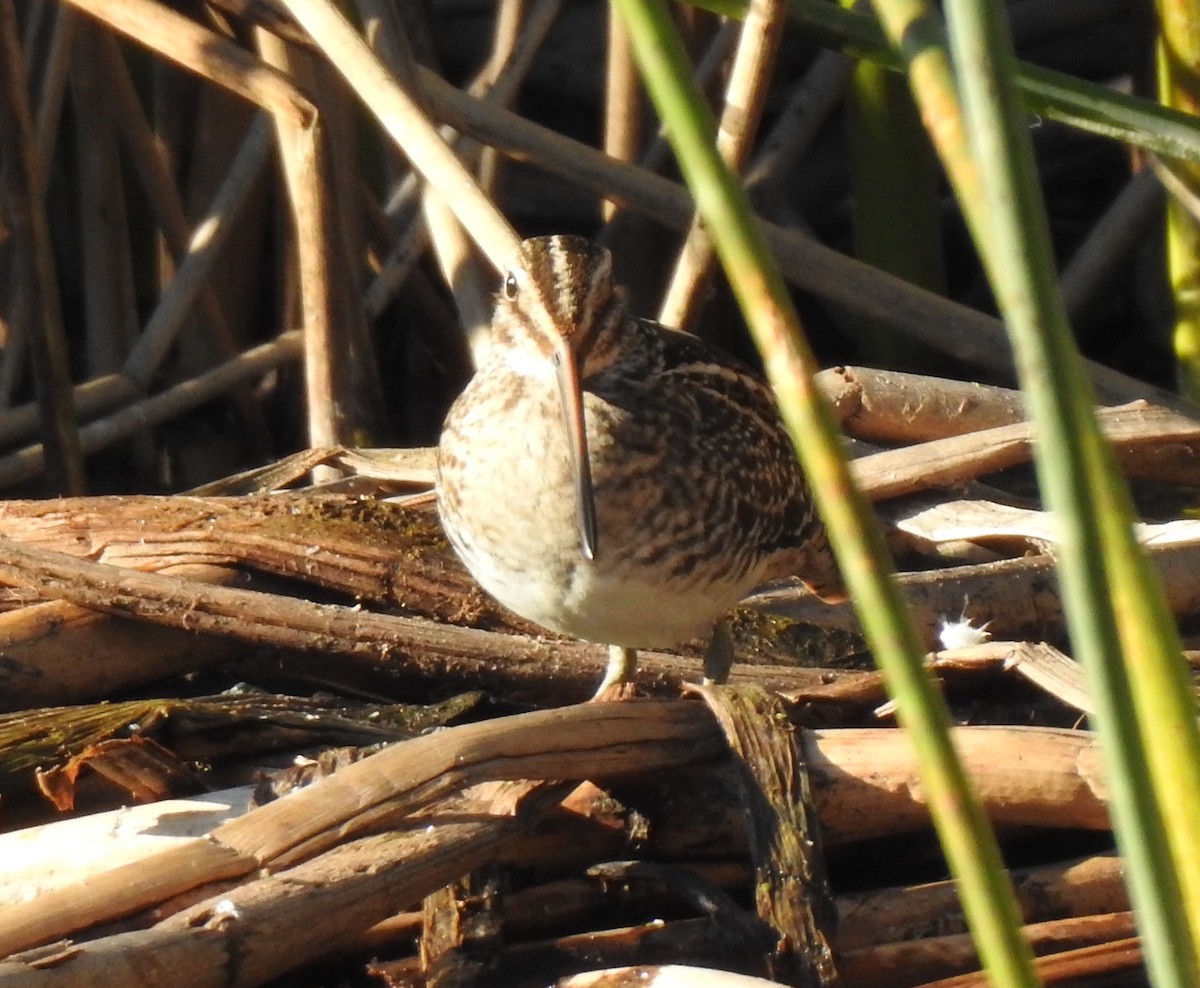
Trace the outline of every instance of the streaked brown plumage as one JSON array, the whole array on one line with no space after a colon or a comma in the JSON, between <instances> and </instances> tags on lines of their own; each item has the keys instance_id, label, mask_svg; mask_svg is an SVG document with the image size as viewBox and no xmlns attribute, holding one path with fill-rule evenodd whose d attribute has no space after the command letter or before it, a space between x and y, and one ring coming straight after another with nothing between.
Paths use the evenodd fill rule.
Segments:
<instances>
[{"instance_id":1,"label":"streaked brown plumage","mask_svg":"<svg viewBox=\"0 0 1200 988\"><path fill-rule=\"evenodd\" d=\"M492 345L481 367L449 412L439 445L437 504L447 535L475 579L505 606L551 630L616 647L607 682L632 672L632 648L672 645L707 631L752 589L771 579L796 575L825 598L841 593L837 569L769 388L747 368L697 338L628 315L606 250L580 237L553 236L526 240L504 283L492 321Z\"/></svg>"}]
</instances>

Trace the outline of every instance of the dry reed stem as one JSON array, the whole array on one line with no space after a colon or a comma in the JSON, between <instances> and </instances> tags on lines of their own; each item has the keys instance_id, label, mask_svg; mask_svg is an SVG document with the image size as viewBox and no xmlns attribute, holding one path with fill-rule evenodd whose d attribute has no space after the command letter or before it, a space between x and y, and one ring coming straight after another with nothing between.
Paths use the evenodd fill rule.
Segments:
<instances>
[{"instance_id":1,"label":"dry reed stem","mask_svg":"<svg viewBox=\"0 0 1200 988\"><path fill-rule=\"evenodd\" d=\"M454 208L435 187L427 183L423 189L422 202L426 224L434 250L446 282L450 285L465 336L478 365L490 341L489 333L495 278L473 254L467 233L455 217ZM528 11L522 11L523 3L502 4L495 28L493 49L488 61L469 83L467 91L505 108L513 102L533 65L533 60L561 11L561 0L541 0ZM466 167L478 170L481 189L490 194L499 172L500 160L494 151L442 127ZM400 75L416 92L421 86L415 63L408 63Z\"/></svg>"},{"instance_id":2,"label":"dry reed stem","mask_svg":"<svg viewBox=\"0 0 1200 988\"><path fill-rule=\"evenodd\" d=\"M482 96L493 88L497 79L514 58L529 14L525 0L501 0L495 20L492 47L488 59L476 77L477 91ZM477 172L481 191L495 199L499 174L499 158L493 149L481 149ZM527 54L519 77L523 80L531 65L533 56L544 39L544 32L526 50ZM549 9L551 16L544 21L546 31L553 22L561 8L561 0L552 0L541 5L543 10ZM503 105L511 105L511 99L506 99Z\"/></svg>"},{"instance_id":3,"label":"dry reed stem","mask_svg":"<svg viewBox=\"0 0 1200 988\"><path fill-rule=\"evenodd\" d=\"M133 382L116 375L87 382L74 389L78 416L85 419L133 399L154 374L180 328L181 312L186 311L196 290L202 286L211 258L198 249L213 232L203 225L193 243L193 256L199 263L193 268L188 268L164 298L164 303L128 359L126 373ZM126 7L108 2L87 5L87 12L133 35L148 27L142 41L152 44L156 39L179 37L168 54L202 72L212 68L211 77L222 84L241 74L252 75L256 62L235 46L161 7L142 0ZM155 162L158 154L148 153L145 125L140 112L129 114L129 92L122 93L124 67L106 59L109 68L121 68L112 82L117 90L117 104L127 112L118 112L136 164L141 168L150 199L167 215L174 212L178 221L182 214L171 205L178 200ZM276 108L289 107L303 115L303 100L282 77L249 80L241 89ZM40 427L36 409L27 405L0 418L0 442L11 442L35 434ZM61 94L54 90L43 95L43 135L52 133ZM55 32L55 51L60 47L59 39L66 36L75 14L67 9L59 18L62 29ZM162 225L178 234L181 228L166 215ZM101 45L112 52L111 39L105 38ZM234 210L222 214L231 223Z\"/></svg>"},{"instance_id":4,"label":"dry reed stem","mask_svg":"<svg viewBox=\"0 0 1200 988\"><path fill-rule=\"evenodd\" d=\"M1165 202L1165 191L1153 170L1148 168L1135 174L1114 200L1060 273L1060 284L1064 305L1072 321L1079 321L1094 304L1095 298L1116 278L1122 277L1130 263L1130 256L1150 233L1152 225L1160 221Z\"/></svg>"},{"instance_id":5,"label":"dry reed stem","mask_svg":"<svg viewBox=\"0 0 1200 988\"><path fill-rule=\"evenodd\" d=\"M86 480L78 432L72 409L69 357L48 220L45 211L46 163L37 161L33 122L25 88L24 65L15 7L8 3L0 9L0 140L16 153L4 169L10 230L17 257L17 283L24 285L29 301L25 308L26 319L21 331L29 348L36 388L46 460L55 489L77 495L85 490Z\"/></svg>"},{"instance_id":6,"label":"dry reed stem","mask_svg":"<svg viewBox=\"0 0 1200 988\"><path fill-rule=\"evenodd\" d=\"M753 0L742 23L718 124L716 146L731 171L740 173L750 155L766 102L776 55L786 21L786 4L780 0ZM704 230L699 218L694 217L685 235L658 316L662 324L691 331L699 316L702 302L713 277L716 255L711 238Z\"/></svg>"},{"instance_id":7,"label":"dry reed stem","mask_svg":"<svg viewBox=\"0 0 1200 988\"><path fill-rule=\"evenodd\" d=\"M38 160L46 164L53 160L56 142L58 138L64 102L68 84L75 31L81 16L68 6L57 5L54 12L55 20L39 86L40 99L35 111L35 125ZM33 66L27 65L27 71L32 76Z\"/></svg>"},{"instance_id":8,"label":"dry reed stem","mask_svg":"<svg viewBox=\"0 0 1200 988\"><path fill-rule=\"evenodd\" d=\"M882 500L936 487L955 487L980 476L1031 461L1035 433L1032 423L1021 422L960 436L955 436L877 454L857 460L851 465L856 481L872 500ZM1106 438L1121 451L1145 445L1193 445L1200 442L1200 421L1164 407L1157 407L1140 400L1121 406L1097 409L1097 419ZM1200 467L1197 463L1193 483L1200 484Z\"/></svg>"},{"instance_id":9,"label":"dry reed stem","mask_svg":"<svg viewBox=\"0 0 1200 988\"><path fill-rule=\"evenodd\" d=\"M613 159L629 163L634 161L641 143L644 105L639 77L624 23L611 4L608 11L607 28L608 48L606 58L604 109L604 152ZM618 205L614 200L605 199L602 204L602 217L605 223L611 223L617 215Z\"/></svg>"},{"instance_id":10,"label":"dry reed stem","mask_svg":"<svg viewBox=\"0 0 1200 988\"><path fill-rule=\"evenodd\" d=\"M104 63L98 49L102 38L109 37L103 26L87 19L76 25L71 78L71 95L78 153L78 226L84 256L89 259L83 268L83 317L88 330L86 341L86 373L90 378L117 371L137 331L138 319L133 257L129 236L129 218Z\"/></svg>"},{"instance_id":11,"label":"dry reed stem","mask_svg":"<svg viewBox=\"0 0 1200 988\"><path fill-rule=\"evenodd\" d=\"M120 135L128 148L130 157L168 252L176 268L183 264L189 255L190 229L180 197L156 141L115 38L108 31L94 31L94 43ZM220 351L228 358L236 354L236 342L219 303L214 287L206 280L200 287L198 299L207 328ZM209 214L226 215L231 224L238 210L214 204Z\"/></svg>"},{"instance_id":12,"label":"dry reed stem","mask_svg":"<svg viewBox=\"0 0 1200 988\"><path fill-rule=\"evenodd\" d=\"M82 12L103 22L137 43L269 111L273 117L291 119L301 126L311 125L316 109L289 79L226 38L206 29L196 22L153 0L65 0Z\"/></svg>"},{"instance_id":13,"label":"dry reed stem","mask_svg":"<svg viewBox=\"0 0 1200 988\"><path fill-rule=\"evenodd\" d=\"M304 360L305 406L310 446L333 446L345 440L338 418L340 409L346 407L337 385L336 363L347 347L334 330L335 314L332 294L329 251L340 241L333 232L333 210L327 198L331 176L324 133L326 122L315 113L309 120L274 115L275 136L292 213L293 235L291 240L300 299L300 316L305 336ZM255 35L263 62L290 78L296 66L295 59L302 61L308 56L291 54L286 43L269 32L258 30Z\"/></svg>"},{"instance_id":14,"label":"dry reed stem","mask_svg":"<svg viewBox=\"0 0 1200 988\"><path fill-rule=\"evenodd\" d=\"M237 218L245 206L262 170L269 161L272 144L268 119L260 115L256 117L244 137L238 151L205 216L193 229L184 259L139 338L127 356L121 372L143 390L149 387L191 313L198 293L208 280L213 266L235 230Z\"/></svg>"},{"instance_id":15,"label":"dry reed stem","mask_svg":"<svg viewBox=\"0 0 1200 988\"><path fill-rule=\"evenodd\" d=\"M281 365L299 359L304 351L300 331L290 331L269 342L250 349L209 371L135 404L129 405L81 428L79 432L81 448L85 454L95 452L200 405L250 379L258 377ZM44 448L39 443L0 458L0 487L36 477L44 469ZM128 395L131 384L124 374L102 379L105 400L115 394Z\"/></svg>"},{"instance_id":16,"label":"dry reed stem","mask_svg":"<svg viewBox=\"0 0 1200 988\"><path fill-rule=\"evenodd\" d=\"M774 214L781 208L778 204L787 198L783 191L783 183L793 182L804 157L809 151L819 131L842 100L854 68L855 60L840 51L824 50L817 55L807 73L793 87L772 128L764 137L746 176L746 185L753 199L767 215L781 222L785 217Z\"/></svg>"},{"instance_id":17,"label":"dry reed stem","mask_svg":"<svg viewBox=\"0 0 1200 988\"><path fill-rule=\"evenodd\" d=\"M486 197L422 111L417 100L400 86L362 39L327 0L284 0L285 6L307 30L332 64L344 77L421 174L454 209L460 221L496 268L501 268L516 251L519 238L494 204Z\"/></svg>"},{"instance_id":18,"label":"dry reed stem","mask_svg":"<svg viewBox=\"0 0 1200 988\"><path fill-rule=\"evenodd\" d=\"M98 378L75 387L75 413L82 421L131 402L142 394L158 370L190 314L197 295L207 283L212 267L229 241L238 216L270 154L270 138L267 120L260 117L249 131L204 220L197 225L190 238L187 254L140 336L127 355L121 373ZM38 433L39 421L36 406L25 406L0 413L0 444L17 441ZM40 444L0 458L0 486L26 480L40 472ZM81 431L91 438L80 438L85 454L98 450L96 431L85 427Z\"/></svg>"}]
</instances>

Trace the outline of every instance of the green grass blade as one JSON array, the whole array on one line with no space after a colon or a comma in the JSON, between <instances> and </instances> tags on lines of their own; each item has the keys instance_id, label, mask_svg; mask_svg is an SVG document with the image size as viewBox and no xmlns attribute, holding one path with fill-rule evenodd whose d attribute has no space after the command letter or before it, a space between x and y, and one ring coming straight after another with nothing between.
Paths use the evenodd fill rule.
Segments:
<instances>
[{"instance_id":1,"label":"green grass blade","mask_svg":"<svg viewBox=\"0 0 1200 988\"><path fill-rule=\"evenodd\" d=\"M1175 629L1150 563L1132 536L1130 500L1092 415L1093 402L1059 297L1046 221L1014 75L1015 61L1000 8L988 0L947 0L963 110L950 74L950 58L937 40L941 30L927 5L913 0L879 0L878 7L891 37L906 40L912 83L981 253L1007 321L1029 407L1040 431L1036 462L1045 499L1063 528L1060 571L1073 641L1089 675L1109 771L1118 836L1129 860L1132 889L1156 982L1166 985L1196 984L1194 934L1197 834L1188 818L1200 804L1200 742Z\"/></svg>"},{"instance_id":2,"label":"green grass blade","mask_svg":"<svg viewBox=\"0 0 1200 988\"><path fill-rule=\"evenodd\" d=\"M1200 120L1185 113L1058 72L1017 61L1016 83L1028 111L1085 131L1128 143L1166 157L1200 164ZM824 44L899 69L901 60L889 45L877 22L871 16L818 0L789 0L790 19Z\"/></svg>"},{"instance_id":3,"label":"green grass blade","mask_svg":"<svg viewBox=\"0 0 1200 988\"><path fill-rule=\"evenodd\" d=\"M700 94L694 89L687 60L662 0L616 0L616 7L627 25L638 64L732 285L764 357L764 361L831 536L862 623L919 758L930 809L959 886L965 910L984 963L996 984L1036 985L1028 946L1019 932L1020 917L992 833L947 735L948 712L923 667L921 648L909 616L892 578L892 564L880 531L863 496L854 486L838 440L832 413L811 382L815 361L799 330L797 317L741 188L714 151L714 124Z\"/></svg>"}]
</instances>

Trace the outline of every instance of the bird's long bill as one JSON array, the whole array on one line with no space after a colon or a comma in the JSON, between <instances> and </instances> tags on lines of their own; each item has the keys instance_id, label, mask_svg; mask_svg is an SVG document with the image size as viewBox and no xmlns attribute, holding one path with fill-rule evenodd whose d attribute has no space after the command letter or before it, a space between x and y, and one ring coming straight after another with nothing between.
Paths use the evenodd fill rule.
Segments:
<instances>
[{"instance_id":1,"label":"bird's long bill","mask_svg":"<svg viewBox=\"0 0 1200 988\"><path fill-rule=\"evenodd\" d=\"M575 486L578 522L584 556L590 560L595 558L597 547L597 527L594 495L587 444L582 393L575 356L564 340L555 351L554 361Z\"/></svg>"}]
</instances>

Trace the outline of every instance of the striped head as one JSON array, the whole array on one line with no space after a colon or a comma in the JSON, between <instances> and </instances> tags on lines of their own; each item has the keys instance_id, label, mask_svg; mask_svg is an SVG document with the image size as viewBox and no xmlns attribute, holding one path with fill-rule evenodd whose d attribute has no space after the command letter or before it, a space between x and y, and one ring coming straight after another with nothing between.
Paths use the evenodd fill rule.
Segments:
<instances>
[{"instance_id":1,"label":"striped head","mask_svg":"<svg viewBox=\"0 0 1200 988\"><path fill-rule=\"evenodd\" d=\"M611 252L583 237L556 235L526 239L504 275L492 323L493 342L513 371L535 377L550 374L555 351L569 350L581 379L604 369L618 356L616 339L627 320L623 294L613 281Z\"/></svg>"},{"instance_id":2,"label":"striped head","mask_svg":"<svg viewBox=\"0 0 1200 988\"><path fill-rule=\"evenodd\" d=\"M582 237L556 235L526 239L504 277L492 321L492 360L503 361L510 372L529 377L556 380L574 475L581 540L585 557L594 559L598 541L581 381L611 365L621 355L621 335L628 322L622 294L613 282L611 252Z\"/></svg>"}]
</instances>

